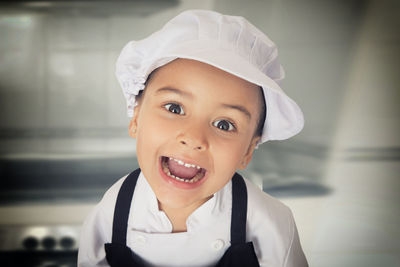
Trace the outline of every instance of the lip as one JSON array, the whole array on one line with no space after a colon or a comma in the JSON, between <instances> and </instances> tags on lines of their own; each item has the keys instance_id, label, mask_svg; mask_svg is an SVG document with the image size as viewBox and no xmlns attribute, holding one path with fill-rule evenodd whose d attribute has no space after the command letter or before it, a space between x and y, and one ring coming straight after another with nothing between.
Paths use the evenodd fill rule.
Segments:
<instances>
[{"instance_id":1,"label":"lip","mask_svg":"<svg viewBox=\"0 0 400 267\"><path fill-rule=\"evenodd\" d=\"M203 178L202 178L198 181L193 183L189 183L177 180L170 177L166 174L164 172L162 169L162 157L159 157L158 163L158 167L159 173L163 180L168 183L168 184L181 189L185 189L187 190L194 189L198 187L205 182L205 181L208 177L208 171L206 171L206 172ZM191 164L196 164L192 162L182 160L185 162Z\"/></svg>"}]
</instances>

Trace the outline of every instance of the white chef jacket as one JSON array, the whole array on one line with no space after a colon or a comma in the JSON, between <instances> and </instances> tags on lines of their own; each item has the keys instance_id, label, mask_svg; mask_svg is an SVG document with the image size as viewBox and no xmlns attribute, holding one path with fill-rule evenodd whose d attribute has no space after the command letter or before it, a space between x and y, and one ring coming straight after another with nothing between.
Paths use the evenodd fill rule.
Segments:
<instances>
[{"instance_id":1,"label":"white chef jacket","mask_svg":"<svg viewBox=\"0 0 400 267\"><path fill-rule=\"evenodd\" d=\"M215 266L224 253L230 247L230 232L232 197L232 181L228 183L210 199L192 213L187 220L187 232L177 233L172 233L172 225L165 213L159 210L156 196L145 178L141 172L138 178L130 209L130 213L128 221L127 245L138 255L153 266ZM308 266L300 244L297 229L290 209L279 201L265 193L245 178L248 194L248 202L246 236L246 242L252 241L260 266L283 267L299 267ZM105 258L104 243L111 243L113 218L116 200L120 188L127 175L118 181L107 191L102 199L95 207L85 220L81 231L80 246L78 256L78 267L109 266Z\"/></svg>"}]
</instances>

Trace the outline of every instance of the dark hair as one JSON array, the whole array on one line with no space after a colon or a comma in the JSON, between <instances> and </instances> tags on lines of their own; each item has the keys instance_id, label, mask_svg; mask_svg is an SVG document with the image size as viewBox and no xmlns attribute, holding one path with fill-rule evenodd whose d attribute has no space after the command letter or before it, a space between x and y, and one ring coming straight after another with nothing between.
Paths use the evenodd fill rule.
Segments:
<instances>
[{"instance_id":1,"label":"dark hair","mask_svg":"<svg viewBox=\"0 0 400 267\"><path fill-rule=\"evenodd\" d=\"M260 93L260 99L259 103L260 107L260 112L255 133L254 136L257 137L261 137L262 135L266 117L266 106L264 94L263 89L260 85L259 87ZM146 80L145 84L145 88L146 88L148 83L153 75L159 68L157 68L151 72ZM136 97L136 101L139 102L141 101L145 89L144 89L140 91Z\"/></svg>"},{"instance_id":2,"label":"dark hair","mask_svg":"<svg viewBox=\"0 0 400 267\"><path fill-rule=\"evenodd\" d=\"M256 129L255 134L256 137L261 137L262 135L265 122L267 109L266 107L265 98L264 94L263 89L260 85L259 87L261 96L260 99L260 112L258 120Z\"/></svg>"}]
</instances>

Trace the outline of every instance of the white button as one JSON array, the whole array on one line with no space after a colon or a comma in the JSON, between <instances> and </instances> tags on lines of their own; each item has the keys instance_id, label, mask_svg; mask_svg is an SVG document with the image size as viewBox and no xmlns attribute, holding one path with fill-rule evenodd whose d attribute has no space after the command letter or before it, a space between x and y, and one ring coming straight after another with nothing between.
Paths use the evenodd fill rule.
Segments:
<instances>
[{"instance_id":1,"label":"white button","mask_svg":"<svg viewBox=\"0 0 400 267\"><path fill-rule=\"evenodd\" d=\"M146 243L146 239L145 237L141 235L137 235L136 237L135 235L135 243L138 245L144 245Z\"/></svg>"},{"instance_id":2,"label":"white button","mask_svg":"<svg viewBox=\"0 0 400 267\"><path fill-rule=\"evenodd\" d=\"M216 251L221 250L224 246L224 241L220 239L215 240L212 244L212 248Z\"/></svg>"}]
</instances>

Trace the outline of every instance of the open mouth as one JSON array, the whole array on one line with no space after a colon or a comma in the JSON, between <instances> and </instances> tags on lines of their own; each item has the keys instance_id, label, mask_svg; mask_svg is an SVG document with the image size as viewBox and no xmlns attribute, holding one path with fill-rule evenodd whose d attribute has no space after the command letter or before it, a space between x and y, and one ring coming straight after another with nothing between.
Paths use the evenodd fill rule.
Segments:
<instances>
[{"instance_id":1,"label":"open mouth","mask_svg":"<svg viewBox=\"0 0 400 267\"><path fill-rule=\"evenodd\" d=\"M166 157L162 156L161 159L162 169L164 173L175 180L187 183L195 183L201 180L206 174L206 170L198 165L186 163L180 160L170 157Z\"/></svg>"}]
</instances>

